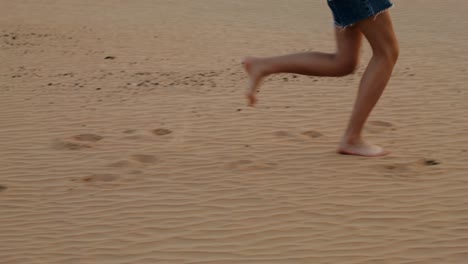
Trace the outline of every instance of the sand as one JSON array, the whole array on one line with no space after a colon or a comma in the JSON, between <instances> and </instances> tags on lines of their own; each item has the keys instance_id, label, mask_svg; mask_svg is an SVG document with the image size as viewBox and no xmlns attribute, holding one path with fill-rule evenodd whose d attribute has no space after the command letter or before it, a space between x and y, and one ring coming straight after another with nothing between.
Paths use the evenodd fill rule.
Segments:
<instances>
[{"instance_id":1,"label":"sand","mask_svg":"<svg viewBox=\"0 0 468 264\"><path fill-rule=\"evenodd\" d=\"M389 156L373 159L337 155L335 151L350 113L359 80L371 55L368 44L363 47L361 65L355 75L338 78L318 78L287 74L277 75L266 80L257 108L248 108L243 96L246 80L239 61L246 55L267 56L307 50L334 51L334 39L331 16L325 1L142 0L138 1L15 0L0 2L0 249L0 263L95 264L113 263L224 264L239 263L422 264L468 264L468 65L467 2L457 0L397 0L392 13L401 48L401 56L389 86L366 126L366 137L393 152Z\"/></svg>"}]
</instances>

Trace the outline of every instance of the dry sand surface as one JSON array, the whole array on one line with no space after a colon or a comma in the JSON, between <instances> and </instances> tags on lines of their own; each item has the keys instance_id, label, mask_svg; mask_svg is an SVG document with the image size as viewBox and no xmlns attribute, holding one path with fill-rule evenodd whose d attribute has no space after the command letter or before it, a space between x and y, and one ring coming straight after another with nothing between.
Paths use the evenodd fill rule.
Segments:
<instances>
[{"instance_id":1,"label":"dry sand surface","mask_svg":"<svg viewBox=\"0 0 468 264\"><path fill-rule=\"evenodd\" d=\"M392 12L401 45L401 56L389 86L370 119L366 129L366 137L392 151L390 156L372 159L337 155L335 149L348 119L360 77L371 54L367 43L362 50L362 63L356 74L341 78L320 78L283 74L269 78L263 87L258 107L249 109L243 96L246 79L239 63L244 55L266 56L307 50L334 51L334 39L331 16L325 1L287 0L148 0L128 1L106 0L0 0L0 264L184 263L345 264L371 263L376 264L468 264L468 33L468 3L460 0L397 0Z\"/></svg>"}]
</instances>

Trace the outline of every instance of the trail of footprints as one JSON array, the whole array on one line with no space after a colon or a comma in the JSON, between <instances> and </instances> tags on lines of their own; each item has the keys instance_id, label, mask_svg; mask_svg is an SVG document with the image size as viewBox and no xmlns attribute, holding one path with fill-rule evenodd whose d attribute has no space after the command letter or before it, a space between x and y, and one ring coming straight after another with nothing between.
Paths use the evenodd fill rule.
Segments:
<instances>
[{"instance_id":1,"label":"trail of footprints","mask_svg":"<svg viewBox=\"0 0 468 264\"><path fill-rule=\"evenodd\" d=\"M88 133L84 134L75 135L65 139L57 140L52 143L52 147L57 150L72 150L70 151L85 149L90 149L95 148L98 142L105 138L96 134ZM158 162L158 158L149 154L133 154L126 158L112 163L108 164L108 168L140 168L149 165L154 164ZM94 174L83 177L79 179L80 182L94 184L114 182L119 179L119 175L111 173L106 173L102 174ZM151 134L155 136L166 136L172 133L172 130L161 128L148 131ZM137 132L137 130L128 130L122 132L125 134L131 134ZM140 174L142 171L136 170L128 172L132 174ZM0 192L7 189L0 185ZM72 179L72 181L77 181L77 179Z\"/></svg>"},{"instance_id":2,"label":"trail of footprints","mask_svg":"<svg viewBox=\"0 0 468 264\"><path fill-rule=\"evenodd\" d=\"M404 177L425 167L439 165L440 161L429 159L421 159L413 162L381 165L377 169L385 175L392 177ZM91 149L104 139L101 135L89 133L72 136L66 139L55 141L52 146L58 150L70 150ZM143 173L138 169L158 162L158 158L149 154L134 154L122 159L106 165L110 168L129 169L135 169L129 173L136 174ZM274 162L270 162L254 161L245 159L227 163L225 167L230 170L239 171L258 171L273 170L277 168L278 164ZM304 139L309 139L316 140L326 135L314 130L308 130L297 134L286 131L277 131L272 133L274 136L304 143ZM115 181L119 179L118 175L111 173L95 174L82 177L80 181L86 183L106 183ZM377 133L394 128L393 123L382 121L369 121L366 127L369 133ZM153 130L145 131L149 134L158 137L164 137L173 133L170 129L159 128ZM124 134L134 134L139 131L131 129L121 132ZM0 192L5 191L8 187L0 185Z\"/></svg>"},{"instance_id":3,"label":"trail of footprints","mask_svg":"<svg viewBox=\"0 0 468 264\"><path fill-rule=\"evenodd\" d=\"M424 158L418 160L402 163L398 163L379 165L376 169L380 171L384 176L388 176L394 178L406 178L423 169L432 166L436 166L441 164L440 160ZM317 139L322 137L325 135L315 130L310 130L299 133L301 134L299 135L286 131L277 131L272 134L279 138L287 139L293 141L303 143L301 136L311 139ZM395 125L390 122L374 120L375 121L368 121L364 130L369 133L381 133L389 131L395 131L396 129ZM253 162L246 160L243 160L231 163L227 166L232 169L248 169L257 166L264 168L274 168L275 164L271 163L261 164L254 164Z\"/></svg>"},{"instance_id":4,"label":"trail of footprints","mask_svg":"<svg viewBox=\"0 0 468 264\"><path fill-rule=\"evenodd\" d=\"M287 138L296 141L301 142L303 138L316 139L324 137L325 135L318 131L312 130L308 130L300 133L300 137L294 134L287 131L277 131L273 133L276 137L283 138ZM396 129L392 123L384 121L370 121L366 124L365 131L371 133L382 133L388 131L395 131Z\"/></svg>"}]
</instances>

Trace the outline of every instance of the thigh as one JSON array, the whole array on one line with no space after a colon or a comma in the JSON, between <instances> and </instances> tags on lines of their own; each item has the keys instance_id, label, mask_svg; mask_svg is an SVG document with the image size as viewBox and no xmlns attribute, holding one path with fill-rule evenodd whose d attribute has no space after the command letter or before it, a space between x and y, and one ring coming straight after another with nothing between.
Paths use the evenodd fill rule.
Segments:
<instances>
[{"instance_id":1,"label":"thigh","mask_svg":"<svg viewBox=\"0 0 468 264\"><path fill-rule=\"evenodd\" d=\"M398 52L398 43L396 35L393 26L391 18L389 11L386 11L378 15L361 21L356 24L356 26L364 35L369 42L374 52Z\"/></svg>"},{"instance_id":2,"label":"thigh","mask_svg":"<svg viewBox=\"0 0 468 264\"><path fill-rule=\"evenodd\" d=\"M359 59L360 50L362 42L362 33L358 27L354 26L351 26L344 29L337 27L335 27L336 40L337 44L337 57L341 60L348 62L357 62Z\"/></svg>"}]
</instances>

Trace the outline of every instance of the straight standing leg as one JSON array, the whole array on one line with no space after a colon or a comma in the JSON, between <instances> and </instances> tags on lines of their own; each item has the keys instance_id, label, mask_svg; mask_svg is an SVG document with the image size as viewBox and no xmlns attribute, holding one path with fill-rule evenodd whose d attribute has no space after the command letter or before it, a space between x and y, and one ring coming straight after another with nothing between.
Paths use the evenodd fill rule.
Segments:
<instances>
[{"instance_id":1,"label":"straight standing leg","mask_svg":"<svg viewBox=\"0 0 468 264\"><path fill-rule=\"evenodd\" d=\"M371 45L373 52L373 56L362 78L352 114L346 131L341 142L338 152L343 154L347 154L373 157L385 155L389 153L380 147L367 142L362 139L362 130L369 115L372 110L381 96L390 78L398 57L399 51L397 40L394 32L390 14L386 11L376 17L372 17L357 23L356 27L362 32Z\"/></svg>"}]
</instances>

